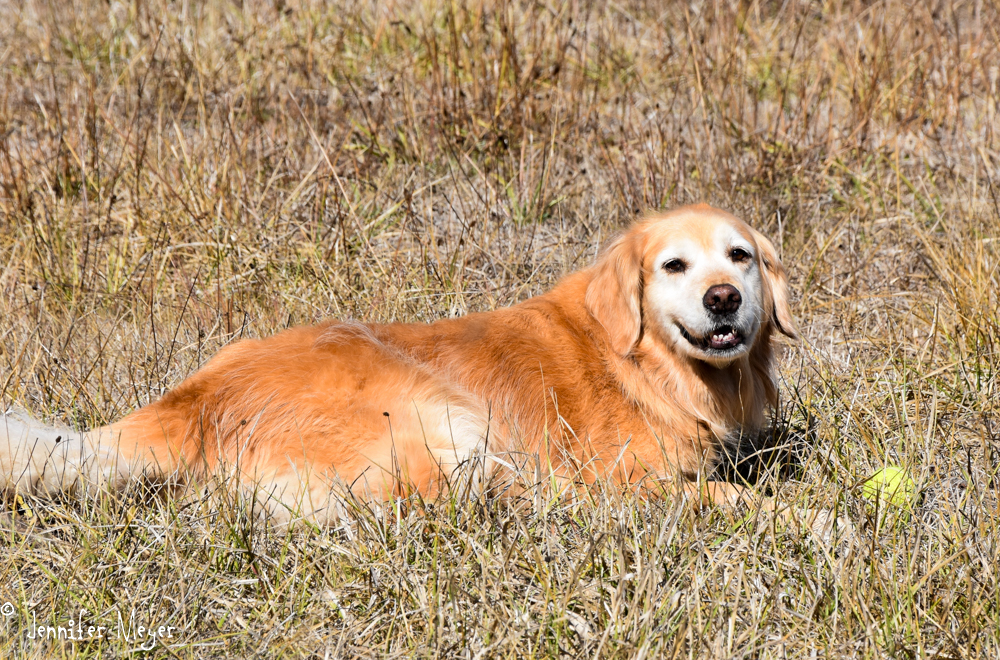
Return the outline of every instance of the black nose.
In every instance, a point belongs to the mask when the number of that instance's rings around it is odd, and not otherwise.
[[[734,286],[727,284],[710,287],[703,298],[703,305],[711,312],[718,315],[727,314],[735,312],[739,309],[742,299],[738,290]]]

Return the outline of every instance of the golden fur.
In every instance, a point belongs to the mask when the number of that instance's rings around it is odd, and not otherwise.
[[[426,324],[334,322],[292,329],[266,339],[241,341],[228,347],[165,396],[109,426],[63,440],[61,449],[35,425],[7,419],[7,448],[0,446],[0,487],[63,488],[74,486],[80,473],[119,480],[138,471],[206,473],[234,465],[243,479],[258,485],[286,510],[324,518],[331,514],[331,489],[336,483],[364,497],[379,499],[413,489],[432,496],[465,465],[477,467],[465,476],[475,486],[487,471],[516,467],[521,457],[537,455],[555,478],[574,483],[609,477],[631,485],[649,479],[694,482],[717,462],[723,444],[758,429],[777,396],[772,372],[774,331],[794,336],[785,274],[769,241],[736,217],[702,204],[646,217],[614,241],[591,268],[569,275],[550,291],[509,308]],[[742,333],[717,324],[711,311],[691,309],[710,287],[730,284],[742,293]],[[691,328],[713,323],[722,329],[687,341]],[[713,484],[717,497],[731,497],[735,489]]]

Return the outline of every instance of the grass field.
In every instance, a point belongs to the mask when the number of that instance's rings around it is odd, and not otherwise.
[[[736,212],[774,239],[790,272],[802,341],[785,345],[779,407],[767,443],[779,449],[749,466],[758,488],[791,507],[835,510],[854,527],[829,539],[769,513],[643,501],[608,487],[571,502],[529,485],[522,498],[414,502],[376,512],[358,505],[355,523],[335,529],[280,528],[259,519],[235,489],[190,486],[178,493],[147,483],[78,500],[7,499],[0,530],[0,657],[188,657],[1000,658],[1000,516],[997,487],[1000,452],[1000,9],[995,0],[925,2],[481,2],[139,2],[0,0],[0,403],[84,428],[108,422],[158,397],[227,343],[330,317],[419,321],[512,305],[591,262],[601,244],[643,210],[703,200]],[[874,505],[862,496],[863,481],[886,464],[906,467],[918,493],[907,506]],[[37,626],[117,626],[174,627],[159,639],[37,639]]]

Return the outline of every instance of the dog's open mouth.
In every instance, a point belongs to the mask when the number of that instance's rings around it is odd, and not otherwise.
[[[703,350],[720,351],[729,351],[738,347],[744,344],[745,339],[740,330],[728,325],[719,326],[705,336],[700,338],[694,337],[682,326],[678,324],[681,333],[686,340],[694,346]]]

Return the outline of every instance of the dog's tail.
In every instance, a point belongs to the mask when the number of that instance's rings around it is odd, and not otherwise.
[[[118,444],[111,434],[98,431],[83,433],[64,428],[50,427],[22,412],[10,411],[0,417],[0,491],[15,491],[43,495],[61,492],[78,492],[87,485],[106,484],[119,487],[128,479],[135,466],[133,461],[126,460],[118,451]]]

